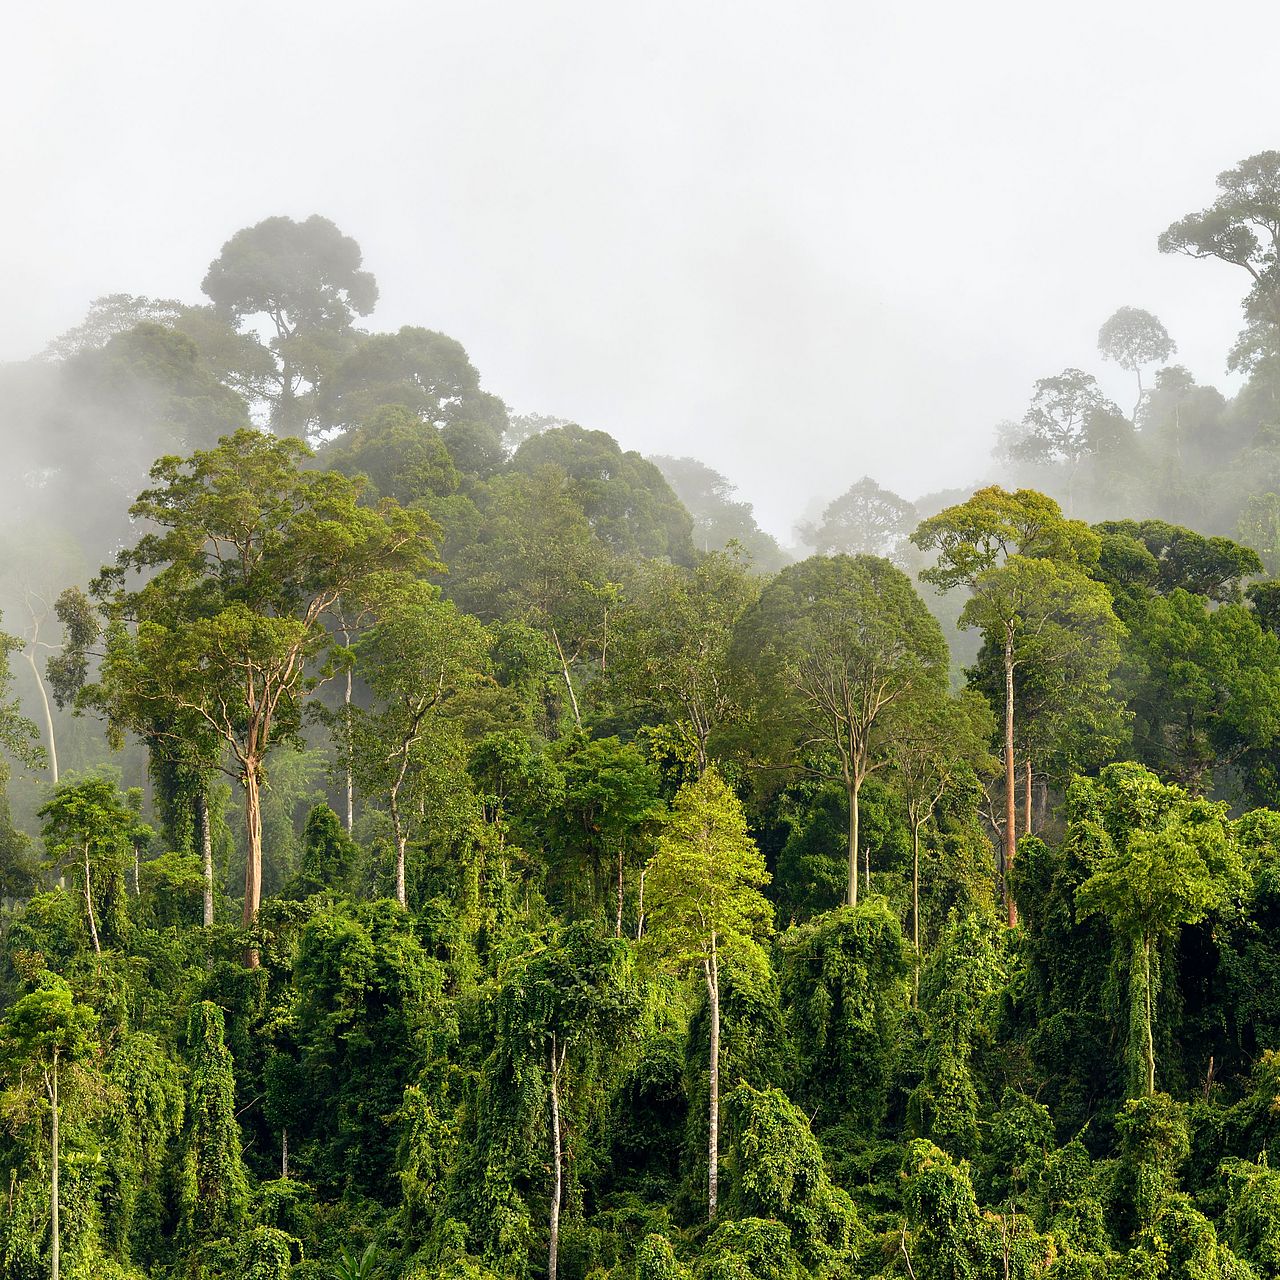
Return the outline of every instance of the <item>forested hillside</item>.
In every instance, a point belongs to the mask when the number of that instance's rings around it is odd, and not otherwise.
[[[1280,1114],[1280,151],[1264,152],[1221,174],[1214,203],[1173,223],[1154,246],[1247,282],[1234,395],[1194,384],[1158,318],[1128,306],[1101,323],[1098,354],[1134,375],[1134,404],[1119,406],[1074,367],[1036,383],[1024,419],[996,432],[994,460],[945,494],[906,499],[857,474],[788,552],[760,526],[730,480],[696,457],[646,458],[592,426],[509,409],[456,340],[425,325],[366,330],[379,293],[356,242],[326,218],[271,217],[230,237],[186,301],[112,294],[30,362],[0,367],[0,423],[10,455],[0,568],[3,804],[0,814],[0,1280],[802,1280],[1261,1279],[1280,1276],[1280,1173],[1269,1167]]]

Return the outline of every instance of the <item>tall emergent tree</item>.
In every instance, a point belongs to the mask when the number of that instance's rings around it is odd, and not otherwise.
[[[913,504],[879,485],[870,476],[864,476],[826,506],[818,523],[800,527],[799,532],[817,553],[825,555],[840,554],[882,556],[900,565],[909,535],[919,518]]]
[[[283,434],[303,436],[309,417],[302,395],[319,387],[323,377],[354,344],[353,317],[370,314],[378,298],[374,275],[362,269],[360,245],[327,219],[315,214],[300,223],[286,216],[271,217],[238,232],[222,246],[201,284],[219,316],[238,327],[261,316],[273,330],[268,344],[273,374],[268,395],[272,428]]]
[[[1085,576],[1084,568],[1097,564],[1100,538],[1080,522],[1065,519],[1055,501],[1030,489],[1010,493],[994,485],[976,492],[967,502],[948,508],[921,524],[912,537],[921,550],[937,552],[934,566],[920,575],[942,591],[963,585],[971,592],[961,615],[961,626],[980,628],[999,653],[1004,679],[1004,719],[1005,815],[1003,875],[1009,923],[1016,924],[1016,906],[1006,884],[1016,847],[1015,671],[1027,661],[1053,662],[1061,647],[1106,642],[1118,661],[1119,622],[1114,617],[1107,588]]]
[[[1135,374],[1137,382],[1137,397],[1131,420],[1136,427],[1145,394],[1142,379],[1143,366],[1167,361],[1178,349],[1164,326],[1151,312],[1124,305],[1105,321],[1099,330],[1097,346],[1104,359],[1116,362],[1124,369]]]
[[[1178,253],[1197,258],[1214,258],[1247,271],[1252,283],[1243,305],[1247,325],[1231,354],[1232,367],[1251,369],[1280,350],[1280,151],[1270,150],[1251,156],[1216,177],[1220,194],[1213,204],[1201,212],[1188,214],[1168,227],[1159,237],[1158,246],[1161,253]]]
[[[1109,420],[1119,416],[1119,410],[1102,392],[1093,376],[1077,368],[1067,368],[1057,375],[1037,380],[1030,405],[1022,421],[1024,435],[1010,452],[1027,460],[1058,464],[1065,468],[1068,511],[1072,510],[1075,476],[1082,460],[1097,448]]]
[[[151,470],[157,486],[141,494],[131,511],[154,527],[94,584],[111,620],[99,682],[110,707],[114,688],[127,703],[149,703],[152,726],[165,724],[164,710],[173,709],[177,733],[187,715],[205,724],[230,753],[233,774],[244,788],[247,850],[243,923],[250,930],[256,922],[262,886],[262,821],[260,797],[267,754],[272,744],[297,732],[304,698],[331,673],[337,639],[326,623],[330,609],[379,572],[419,573],[435,566],[430,520],[386,500],[376,507],[360,505],[361,484],[335,473],[303,470],[308,451],[303,443],[245,429],[188,458],[162,457]],[[130,573],[153,574],[132,591],[126,583]],[[256,967],[257,951],[250,947],[245,960]]]
[[[913,691],[946,688],[947,652],[942,632],[905,574],[886,560],[868,556],[818,556],[783,569],[744,615],[735,633],[734,645],[740,667],[753,673],[755,695],[791,764],[809,773],[841,783],[848,798],[848,903],[858,905],[859,797],[865,778],[888,763],[883,744],[895,733],[895,716]]]
[[[720,962],[724,953],[753,945],[768,932],[773,911],[760,890],[770,881],[764,859],[750,837],[740,803],[713,766],[677,794],[670,819],[648,867],[649,944],[674,969],[699,972],[705,981],[710,1013],[708,1180],[708,1218],[716,1216],[719,1172]]]

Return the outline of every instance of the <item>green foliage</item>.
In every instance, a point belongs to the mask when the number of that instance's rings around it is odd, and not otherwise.
[[[781,956],[781,988],[799,1069],[795,1092],[823,1127],[845,1119],[867,1134],[874,1133],[883,1117],[889,1087],[895,1071],[900,1025],[906,1003],[908,966],[900,926],[882,900],[873,898],[854,908],[838,908],[812,923],[791,928],[779,940]]]
[[[189,1072],[185,1123],[179,1148],[178,1193],[179,1236],[190,1246],[232,1234],[239,1226],[247,1208],[248,1188],[241,1153],[241,1138],[235,1110],[235,1086],[231,1056],[224,1042],[225,1029],[222,1010],[208,1001],[192,1008],[188,1023],[186,1041]]]
[[[859,1243],[862,1230],[849,1195],[829,1181],[820,1148],[803,1113],[779,1090],[756,1091],[744,1082],[726,1098],[732,1136],[730,1163],[733,1179],[729,1207],[736,1216],[774,1219],[784,1224],[791,1232],[791,1244],[806,1266],[816,1270],[829,1269],[849,1259]]]

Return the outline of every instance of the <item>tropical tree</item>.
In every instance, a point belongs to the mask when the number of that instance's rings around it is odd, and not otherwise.
[[[217,315],[239,329],[261,317],[271,326],[272,335],[262,354],[270,358],[271,383],[266,395],[274,431],[300,437],[306,432],[309,416],[304,393],[315,390],[327,372],[354,343],[353,319],[371,313],[379,295],[373,274],[363,270],[360,246],[327,219],[314,214],[301,222],[282,216],[271,217],[238,232],[225,243],[203,279],[202,290],[211,300]]]
[[[116,567],[104,571],[95,586],[111,620],[96,696],[124,727],[133,727],[135,712],[153,726],[172,723],[160,736],[180,738],[188,717],[201,723],[229,751],[232,772],[244,789],[247,849],[243,923],[248,930],[256,923],[262,887],[262,814],[260,797],[267,753],[272,744],[297,732],[303,700],[331,673],[337,638],[326,623],[333,606],[379,572],[420,572],[434,566],[430,520],[386,502],[372,508],[360,504],[360,484],[334,473],[302,470],[305,445],[245,430],[188,459],[162,458],[151,471],[157,487],[143,493],[131,510],[158,528],[119,555]],[[133,591],[125,585],[129,574],[152,575]],[[257,951],[251,945],[245,959],[256,967]]]
[[[730,660],[733,629],[747,607],[758,597],[759,585],[736,555],[711,551],[691,570],[656,563],[645,566],[634,589],[621,626],[614,669],[634,699],[649,706],[674,733],[699,773],[710,763],[712,738],[739,713],[739,691],[735,686]]]
[[[903,800],[911,842],[911,907],[915,989],[918,997],[921,956],[920,917],[920,851],[922,831],[949,790],[967,775],[971,778],[982,763],[995,728],[989,707],[979,695],[968,690],[958,698],[928,690],[912,700],[898,730],[886,744],[892,779]]]
[[[37,815],[44,819],[42,834],[52,862],[63,869],[75,868],[80,877],[87,925],[95,954],[101,956],[103,931],[114,943],[122,940],[125,918],[125,870],[135,857],[138,844],[147,842],[153,833],[113,783],[101,777],[89,777],[79,783],[63,783]]]
[[[1075,893],[1078,918],[1100,915],[1131,949],[1129,1059],[1133,1086],[1147,1097],[1155,1093],[1156,1069],[1154,1026],[1159,947],[1174,938],[1182,926],[1197,923],[1242,884],[1242,870],[1223,804],[1193,798],[1178,787],[1161,784],[1154,774],[1136,764],[1107,765],[1097,780],[1078,779],[1068,799],[1068,840],[1085,843],[1097,868]]]
[[[904,573],[885,560],[872,557],[814,557],[783,570],[744,614],[734,634],[734,653],[739,668],[751,673],[754,698],[777,732],[790,765],[842,784],[848,801],[848,903],[858,904],[859,798],[865,778],[888,764],[885,745],[897,731],[901,709],[914,691],[945,688],[947,655],[942,632]]]
[[[445,601],[431,584],[392,573],[372,576],[361,592],[374,621],[356,645],[359,667],[373,697],[372,706],[356,711],[351,726],[356,774],[366,794],[387,800],[395,837],[395,895],[402,908],[407,904],[405,870],[406,848],[413,834],[431,819],[427,804],[448,802],[448,781],[463,775],[461,729],[457,708],[468,691],[484,680],[489,640],[481,624]]]
[[[879,485],[869,477],[864,476],[827,506],[818,524],[801,527],[800,532],[819,555],[836,554],[881,556],[901,566],[910,533],[919,519],[913,504]]]
[[[1124,369],[1135,374],[1137,382],[1137,397],[1131,420],[1136,427],[1144,396],[1142,369],[1149,364],[1166,362],[1176,351],[1176,345],[1161,322],[1151,313],[1141,309],[1126,306],[1120,308],[1105,321],[1099,330],[1097,346],[1103,357],[1118,364]]]
[[[1197,258],[1213,258],[1246,271],[1252,282],[1243,305],[1247,325],[1231,355],[1233,367],[1253,368],[1280,349],[1280,151],[1271,150],[1252,155],[1216,177],[1220,195],[1212,205],[1198,213],[1188,214],[1168,227],[1159,237],[1158,246],[1161,253],[1178,253]]]
[[[1002,876],[1010,925],[1016,923],[1016,905],[1007,884],[1016,846],[1015,671],[1033,653],[1047,661],[1058,644],[1040,652],[1040,641],[1056,638],[1061,645],[1088,644],[1088,634],[1115,642],[1118,632],[1107,591],[1083,574],[1098,561],[1100,539],[1081,522],[1064,519],[1056,502],[1030,489],[1009,493],[993,485],[922,523],[911,538],[923,550],[936,552],[936,563],[920,576],[943,592],[964,584],[971,592],[961,614],[961,626],[979,627],[999,653],[1004,686],[1004,731],[1005,807]]]
[[[24,1070],[34,1070],[49,1108],[50,1130],[50,1280],[61,1280],[60,1165],[61,1086],[66,1068],[89,1057],[96,1047],[91,1039],[98,1017],[90,1007],[77,1003],[66,981],[47,971],[38,975],[35,989],[16,1000],[0,1027],[0,1042],[11,1069],[20,1075]]]
[[[719,1178],[719,1104],[721,964],[723,956],[754,945],[769,932],[772,910],[760,890],[770,881],[763,857],[750,837],[740,803],[713,766],[677,794],[669,820],[647,869],[648,920],[647,943],[661,960],[678,971],[699,973],[705,984],[710,1015],[708,1178],[708,1218],[716,1216]]]
[[[1067,471],[1067,511],[1072,512],[1075,475],[1083,458],[1097,447],[1104,420],[1120,415],[1118,409],[1102,392],[1093,376],[1075,368],[1068,368],[1058,375],[1037,380],[1032,401],[1022,420],[1023,434],[1013,448],[1014,454],[1025,459],[1061,464]]]

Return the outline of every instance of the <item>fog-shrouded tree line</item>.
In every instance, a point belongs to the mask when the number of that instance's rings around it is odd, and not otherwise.
[[[1100,319],[1097,354],[1132,378],[1132,400],[1114,404],[1087,369],[1047,371],[970,485],[909,500],[857,475],[782,548],[725,476],[694,457],[643,457],[591,425],[507,408],[455,339],[422,325],[375,331],[376,283],[355,240],[325,218],[271,217],[230,237],[188,301],[111,294],[31,361],[0,367],[0,418],[9,450],[0,589],[0,1280],[354,1280],[1003,1280],[1258,1280],[1280,1276],[1280,1178],[1268,1155],[1280,1114],[1280,155],[1266,151],[1221,174],[1214,203],[1171,224],[1154,248],[1235,267],[1245,293],[1233,396],[1194,382],[1159,318],[1133,305]]]

